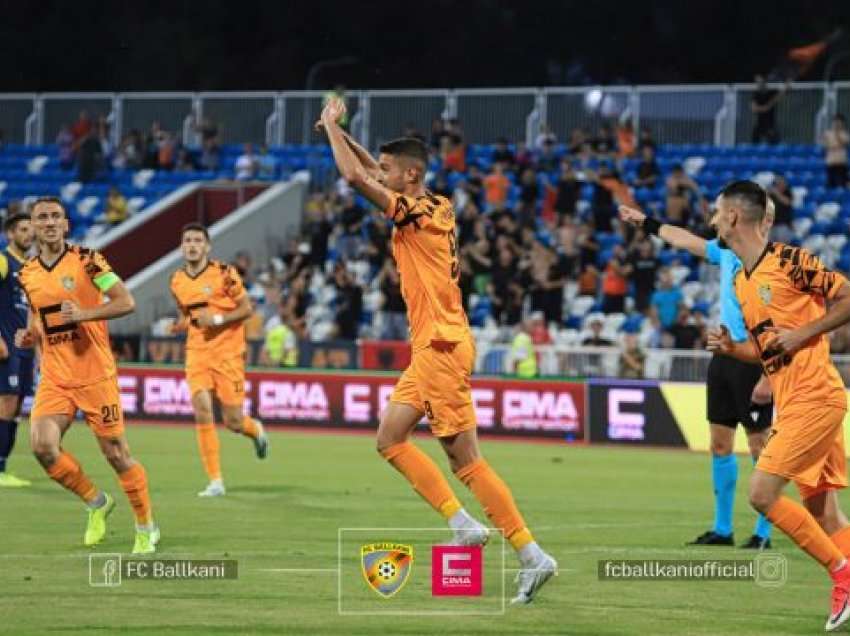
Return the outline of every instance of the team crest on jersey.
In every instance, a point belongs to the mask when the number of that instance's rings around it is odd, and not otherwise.
[[[202,290],[205,295],[210,296],[212,295],[212,290],[211,286],[207,285],[205,285]]]
[[[61,279],[62,286],[68,291],[72,291],[75,286],[75,282],[73,276],[63,276]]]
[[[398,593],[409,579],[413,563],[413,547],[408,545],[386,542],[365,545],[361,546],[361,567],[363,575],[369,587],[384,598],[388,598]]]
[[[765,305],[770,305],[772,298],[772,292],[769,284],[765,284],[758,286],[758,294],[760,298]]]

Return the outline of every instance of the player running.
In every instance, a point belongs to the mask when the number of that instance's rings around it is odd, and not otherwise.
[[[175,327],[175,331],[188,331],[186,347],[186,376],[190,389],[195,416],[197,438],[202,462],[210,482],[198,495],[204,497],[222,496],[226,493],[220,465],[219,441],[215,427],[213,411],[213,391],[221,403],[224,422],[229,429],[252,439],[257,457],[265,459],[270,445],[261,422],[244,414],[245,352],[246,339],[244,322],[252,313],[251,302],[238,273],[233,266],[209,259],[211,245],[208,231],[202,224],[192,223],[182,228],[181,249],[186,264],[172,275],[170,287],[183,318]]]
[[[464,510],[435,462],[409,441],[410,434],[425,415],[447,455],[453,472],[474,494],[493,523],[517,551],[521,566],[518,591],[512,603],[529,603],[542,585],[557,571],[557,562],[537,545],[516,506],[510,490],[482,456],[477,441],[476,418],[471,397],[470,377],[475,357],[475,346],[461,302],[454,213],[450,200],[427,192],[423,183],[427,162],[427,149],[420,140],[405,137],[383,145],[377,162],[337,124],[346,111],[342,101],[332,98],[322,112],[320,123],[327,133],[338,169],[343,177],[393,221],[392,244],[394,258],[400,272],[402,294],[406,302],[411,333],[412,361],[397,383],[377,432],[377,451],[409,480],[414,489],[447,520],[457,544],[484,544],[488,538],[487,529]]]
[[[29,302],[30,312],[27,328],[16,331],[15,344],[20,348],[40,347],[40,378],[31,415],[31,442],[34,454],[52,479],[80,497],[88,505],[88,521],[83,545],[92,546],[101,542],[106,534],[106,519],[115,506],[114,498],[94,485],[75,458],[61,447],[61,442],[78,409],[83,412],[104,456],[115,471],[134,512],[136,525],[133,554],[154,553],[161,534],[153,520],[145,468],[131,457],[125,434],[115,363],[110,346],[106,321],[129,314],[134,310],[134,299],[100,253],[65,242],[68,220],[64,206],[57,197],[42,197],[31,206],[31,221],[38,244],[38,256],[29,260],[20,271],[19,280]]]
[[[6,471],[6,464],[15,443],[18,424],[17,420],[23,400],[33,392],[33,354],[31,349],[17,349],[14,343],[15,333],[26,326],[28,310],[26,299],[18,281],[18,275],[33,242],[33,232],[29,215],[16,213],[5,220],[3,228],[9,245],[0,253],[0,487],[25,487],[30,485],[29,481],[17,477]]]
[[[717,201],[717,211],[711,222],[717,230],[721,247],[730,247],[743,263],[735,278],[735,287],[751,341],[735,342],[723,327],[709,331],[708,349],[753,362],[760,361],[770,381],[776,405],[776,420],[750,480],[750,504],[790,537],[802,549],[827,569],[833,581],[830,613],[825,631],[834,631],[850,619],[850,569],[846,556],[850,555],[850,524],[838,504],[837,490],[848,486],[843,436],[843,421],[848,407],[844,384],[830,359],[828,332],[850,321],[850,285],[841,274],[827,270],[819,259],[801,248],[769,242],[761,230],[768,198],[763,188],[750,181],[737,181],[726,186]],[[782,494],[789,480],[797,485],[803,506]]]
[[[715,511],[713,528],[697,537],[690,545],[734,545],[732,518],[738,471],[738,461],[733,451],[735,431],[739,422],[745,429],[751,456],[754,464],[766,441],[772,420],[773,407],[769,383],[759,364],[750,364],[725,355],[714,355],[709,363],[707,382],[707,413],[710,429]],[[735,342],[747,342],[748,335],[734,288],[734,277],[741,267],[740,261],[732,250],[720,248],[718,239],[708,241],[680,227],[661,223],[638,210],[625,206],[619,206],[620,217],[623,221],[661,238],[676,248],[683,249],[720,267],[720,300],[721,320]],[[751,549],[770,549],[770,523],[759,514],[752,537],[740,547]],[[760,232],[767,236],[772,225],[774,214],[771,200],[765,223]]]

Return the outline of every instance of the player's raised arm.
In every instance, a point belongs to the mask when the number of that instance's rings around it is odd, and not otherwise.
[[[337,167],[341,174],[354,188],[382,210],[387,210],[392,200],[392,193],[380,183],[361,162],[347,141],[344,132],[337,122],[345,112],[344,103],[338,97],[330,100],[322,111],[321,120],[328,137]]]
[[[346,142],[358,159],[363,167],[373,178],[377,178],[379,171],[379,164],[369,152],[363,147],[347,132],[341,129],[342,135]],[[316,121],[315,128],[317,132],[324,130],[324,125],[321,120]]]
[[[707,241],[679,227],[667,224],[662,224],[638,210],[627,206],[621,205],[619,209],[620,220],[635,227],[640,227],[651,234],[655,234],[677,249],[683,249],[700,258],[705,258]]]

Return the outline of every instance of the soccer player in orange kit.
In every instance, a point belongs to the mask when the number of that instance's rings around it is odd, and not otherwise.
[[[106,532],[106,519],[116,504],[113,498],[93,484],[75,458],[60,445],[78,410],[82,411],[105,457],[115,471],[133,509],[136,521],[136,533],[133,554],[154,553],[161,533],[153,521],[145,467],[131,457],[125,434],[115,361],[111,349],[106,321],[129,314],[135,309],[134,299],[100,253],[64,242],[69,223],[61,199],[44,196],[31,206],[31,220],[40,252],[24,265],[19,274],[19,281],[28,298],[30,310],[28,325],[16,333],[15,343],[20,349],[38,346],[40,353],[40,377],[31,414],[31,442],[34,454],[51,478],[86,502],[88,509],[88,523],[84,538],[84,545],[92,546],[102,541]]]
[[[850,285],[842,274],[828,270],[820,260],[802,248],[771,242],[759,230],[765,215],[768,196],[762,187],[752,181],[737,181],[726,186],[717,200],[717,211],[712,219],[722,246],[733,250],[743,265],[735,277],[735,288],[750,337],[748,342],[733,342],[728,331],[717,329],[709,332],[708,349],[747,361],[760,362],[770,382],[776,407],[774,425],[750,479],[750,501],[752,506],[791,538],[806,553],[826,568],[833,581],[830,613],[825,631],[835,631],[850,618],[850,523],[839,506],[837,491],[848,486],[842,424],[848,407],[844,384],[830,359],[828,332],[850,321]],[[789,480],[797,485],[802,505],[782,494]]]
[[[188,330],[186,349],[186,375],[190,390],[196,422],[196,433],[202,462],[210,483],[197,495],[205,497],[225,495],[225,489],[220,465],[219,442],[213,418],[213,391],[221,403],[224,423],[232,431],[249,437],[253,442],[256,454],[261,459],[267,456],[269,445],[262,423],[244,414],[245,368],[246,339],[244,321],[252,314],[252,305],[239,274],[233,266],[209,258],[211,247],[208,231],[203,225],[191,223],[181,230],[181,246],[186,265],[172,275],[171,289],[183,318],[174,330]]]
[[[352,186],[383,211],[386,218],[393,222],[392,250],[401,278],[401,290],[407,307],[412,347],[412,361],[401,377],[382,416],[377,435],[377,451],[409,480],[414,489],[447,520],[456,544],[473,545],[486,543],[489,531],[465,511],[436,464],[408,439],[419,421],[426,414],[433,434],[438,438],[457,477],[471,490],[492,522],[517,551],[521,566],[514,604],[529,603],[543,584],[557,571],[557,562],[535,542],[513,499],[511,491],[482,456],[478,444],[470,381],[475,357],[475,346],[461,302],[454,210],[449,199],[429,193],[423,184],[427,163],[427,149],[419,139],[403,138],[382,145],[377,162],[339,127],[339,120],[346,113],[343,101],[334,98],[323,108],[320,124],[326,131],[339,172]]]

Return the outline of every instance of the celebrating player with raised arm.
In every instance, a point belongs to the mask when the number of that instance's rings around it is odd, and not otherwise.
[[[761,229],[766,211],[767,193],[752,181],[737,181],[726,186],[717,201],[717,211],[712,220],[722,247],[728,246],[741,259],[742,267],[735,276],[735,288],[751,340],[735,343],[728,331],[720,328],[709,331],[709,349],[751,362],[760,362],[770,381],[776,405],[776,416],[771,433],[750,480],[750,504],[828,570],[833,582],[831,609],[825,630],[832,632],[850,619],[850,525],[838,503],[837,490],[848,486],[842,423],[848,407],[844,384],[830,359],[828,332],[850,321],[850,284],[841,274],[827,270],[818,258],[798,247],[769,242]],[[797,485],[803,506],[781,494],[790,480]]]
[[[401,290],[407,306],[412,342],[412,362],[400,378],[380,422],[377,437],[378,452],[409,480],[414,489],[447,520],[457,544],[484,544],[489,536],[486,528],[465,512],[437,465],[408,439],[419,421],[426,414],[433,434],[439,439],[455,475],[472,491],[493,523],[517,551],[521,566],[518,592],[512,603],[529,603],[542,585],[556,572],[557,564],[534,540],[514,502],[511,491],[481,455],[478,444],[470,381],[475,355],[474,343],[461,302],[461,293],[458,286],[459,266],[455,229],[455,215],[450,201],[427,191],[423,183],[427,162],[427,148],[415,138],[401,138],[383,145],[377,162],[344,133],[337,122],[346,111],[343,102],[332,98],[322,112],[321,123],[327,133],[339,171],[348,182],[381,210],[393,222],[392,251],[401,276]]]
[[[197,495],[205,497],[225,495],[225,489],[220,466],[219,443],[213,417],[213,391],[221,403],[224,423],[232,431],[249,437],[253,442],[257,456],[262,459],[267,456],[269,444],[261,422],[244,414],[245,366],[246,340],[244,322],[251,315],[252,305],[238,272],[232,265],[209,259],[211,245],[208,230],[202,225],[193,222],[183,228],[181,234],[181,249],[186,264],[171,277],[171,289],[183,318],[175,330],[188,330],[186,349],[186,376],[189,384],[196,423],[196,433],[202,462],[210,483]]]
[[[39,247],[38,256],[29,260],[20,271],[19,281],[29,300],[30,312],[27,328],[16,332],[15,345],[21,348],[40,347],[40,378],[31,415],[31,441],[34,454],[52,479],[80,497],[88,505],[88,523],[84,538],[84,545],[91,546],[103,541],[106,531],[106,519],[116,504],[112,497],[94,485],[75,458],[61,447],[62,440],[78,410],[83,412],[104,456],[115,471],[133,509],[136,521],[136,533],[133,554],[154,553],[160,534],[153,520],[145,468],[131,457],[125,434],[115,361],[111,349],[106,321],[129,314],[135,309],[134,299],[100,253],[65,242],[68,222],[64,206],[59,198],[45,197],[37,200],[31,207],[31,220]]]
[[[745,429],[752,458],[754,463],[766,441],[771,424],[773,409],[768,380],[763,374],[760,365],[740,361],[730,356],[714,355],[710,361],[707,380],[707,418],[709,422],[711,441],[713,491],[715,500],[715,515],[713,528],[697,537],[690,545],[734,545],[732,518],[738,471],[737,458],[733,452],[735,431],[739,422]],[[638,210],[625,206],[619,206],[621,220],[658,236],[676,248],[683,249],[720,267],[720,299],[721,321],[736,342],[747,342],[748,336],[734,288],[734,276],[741,267],[740,261],[731,250],[720,247],[718,240],[708,241],[680,227],[660,223]],[[741,548],[761,549],[770,547],[770,526],[763,515],[759,515],[752,536]],[[773,222],[773,203],[769,200],[770,208],[761,232],[767,237]]]

